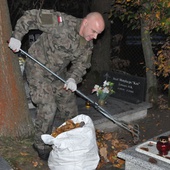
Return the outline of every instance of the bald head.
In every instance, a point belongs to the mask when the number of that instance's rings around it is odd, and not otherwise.
[[[102,33],[103,29],[104,31],[105,25],[104,20],[101,14],[97,12],[93,12],[89,13],[83,20],[80,28],[79,34],[84,37],[87,41],[89,41],[93,39],[96,39],[98,34]]]
[[[102,16],[99,12],[93,12],[89,13],[86,17],[86,19],[92,22],[96,22],[96,23],[98,26],[99,28],[100,26],[101,32],[104,30],[105,26],[104,20]]]

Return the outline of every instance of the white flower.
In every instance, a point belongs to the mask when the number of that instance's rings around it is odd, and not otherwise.
[[[104,88],[105,87],[107,83],[106,79],[103,83]]]
[[[99,85],[95,85],[94,88],[97,89],[99,88]]]
[[[106,79],[103,83],[104,88],[105,86],[109,86],[109,82],[107,82]]]
[[[103,88],[103,93],[109,93],[109,89],[106,87]]]
[[[103,82],[103,86],[95,85],[93,89],[92,88],[92,93],[96,92],[96,95],[101,99],[106,99],[108,95],[112,95],[110,94],[114,93],[113,88],[112,90],[113,84],[113,83],[109,81],[104,80],[106,81]]]
[[[93,89],[92,88],[92,93],[95,92],[97,92],[99,89],[99,85],[95,85]]]

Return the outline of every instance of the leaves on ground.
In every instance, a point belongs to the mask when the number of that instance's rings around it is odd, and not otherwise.
[[[32,145],[32,141],[34,141],[30,138],[31,139],[16,140],[18,139],[2,138],[1,136],[0,141],[0,151],[1,155],[9,164],[14,170],[29,170],[38,169],[45,170],[49,170],[48,165],[47,167],[47,162],[40,160],[36,152],[33,150]]]
[[[117,133],[105,132],[97,130],[96,131],[96,137],[97,143],[99,150],[100,161],[97,168],[98,169],[102,168],[105,164],[110,163],[112,163],[113,167],[121,168],[123,167],[125,163],[124,160],[121,159],[117,157],[118,152],[120,152],[128,148],[128,145],[122,140],[117,138]]]

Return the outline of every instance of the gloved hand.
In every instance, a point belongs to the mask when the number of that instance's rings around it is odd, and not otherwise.
[[[64,85],[64,87],[67,91],[69,89],[73,92],[77,90],[77,85],[74,79],[73,78],[69,78]]]
[[[15,38],[11,37],[9,41],[8,47],[15,52],[18,52],[20,50],[21,46],[21,41]]]

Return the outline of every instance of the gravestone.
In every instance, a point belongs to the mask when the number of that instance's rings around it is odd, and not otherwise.
[[[110,96],[126,101],[137,104],[143,102],[145,99],[146,83],[146,79],[142,77],[134,76],[125,73],[115,72],[103,72],[102,76],[102,80],[106,80],[110,81],[114,83],[113,90],[116,92]]]

